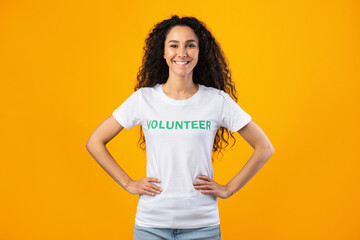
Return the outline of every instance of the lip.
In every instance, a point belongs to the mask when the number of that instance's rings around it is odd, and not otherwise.
[[[190,60],[188,61],[173,61],[176,65],[180,66],[184,65],[185,66],[191,62]],[[178,64],[175,62],[189,62],[186,64]]]

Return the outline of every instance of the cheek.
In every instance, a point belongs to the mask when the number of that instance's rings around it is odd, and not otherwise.
[[[177,53],[173,50],[166,50],[165,52],[165,56],[168,58],[173,58],[176,54]]]
[[[199,56],[199,52],[197,51],[198,52],[194,52],[193,55],[193,59],[194,59],[198,60]]]
[[[192,52],[192,56],[194,59],[198,59],[199,55],[199,51],[197,50],[196,50]]]

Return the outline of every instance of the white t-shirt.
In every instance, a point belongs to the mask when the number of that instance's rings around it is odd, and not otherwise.
[[[200,189],[194,189],[193,181],[203,180],[196,177],[200,175],[205,175],[213,179],[213,171],[211,157],[216,132],[220,126],[228,128],[232,132],[237,131],[250,122],[251,116],[247,113],[224,91],[199,84],[199,90],[190,98],[183,100],[178,100],[168,97],[164,92],[160,83],[153,87],[144,87],[137,90],[129,97],[113,112],[113,116],[124,128],[129,129],[139,124],[142,126],[146,143],[146,177],[154,177],[160,179],[161,183],[151,182],[164,190],[160,193],[153,196],[141,194],[139,196],[135,221],[136,225],[147,227],[170,228],[196,228],[216,225],[220,224],[217,197],[200,192]]]

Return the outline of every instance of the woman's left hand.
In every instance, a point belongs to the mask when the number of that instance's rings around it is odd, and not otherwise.
[[[203,181],[197,181],[193,182],[195,189],[202,190],[199,192],[206,194],[210,194],[220,198],[225,199],[229,197],[229,191],[227,185],[221,185],[219,184],[209,177],[204,175],[200,175],[196,178],[201,179],[203,179]]]

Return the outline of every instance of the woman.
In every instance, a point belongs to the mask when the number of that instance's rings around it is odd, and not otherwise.
[[[217,197],[225,199],[231,196],[248,182],[273,154],[274,150],[266,135],[243,109],[230,97],[229,92],[236,92],[224,55],[215,39],[202,22],[193,17],[179,17],[175,15],[157,24],[147,38],[143,63],[137,76],[138,82],[134,93],[125,100],[94,132],[88,140],[87,148],[90,153],[106,172],[130,194],[139,194],[139,198],[134,227],[134,239],[221,239]],[[137,125],[141,125],[142,141],[146,140],[147,165],[146,170],[147,177],[137,180],[131,179],[115,161],[105,147],[106,143],[116,136],[123,128],[129,129]],[[237,131],[254,149],[254,153],[242,170],[229,183],[222,185],[213,180],[212,153],[221,150],[220,141],[228,143],[224,137],[225,131],[228,135]]]

